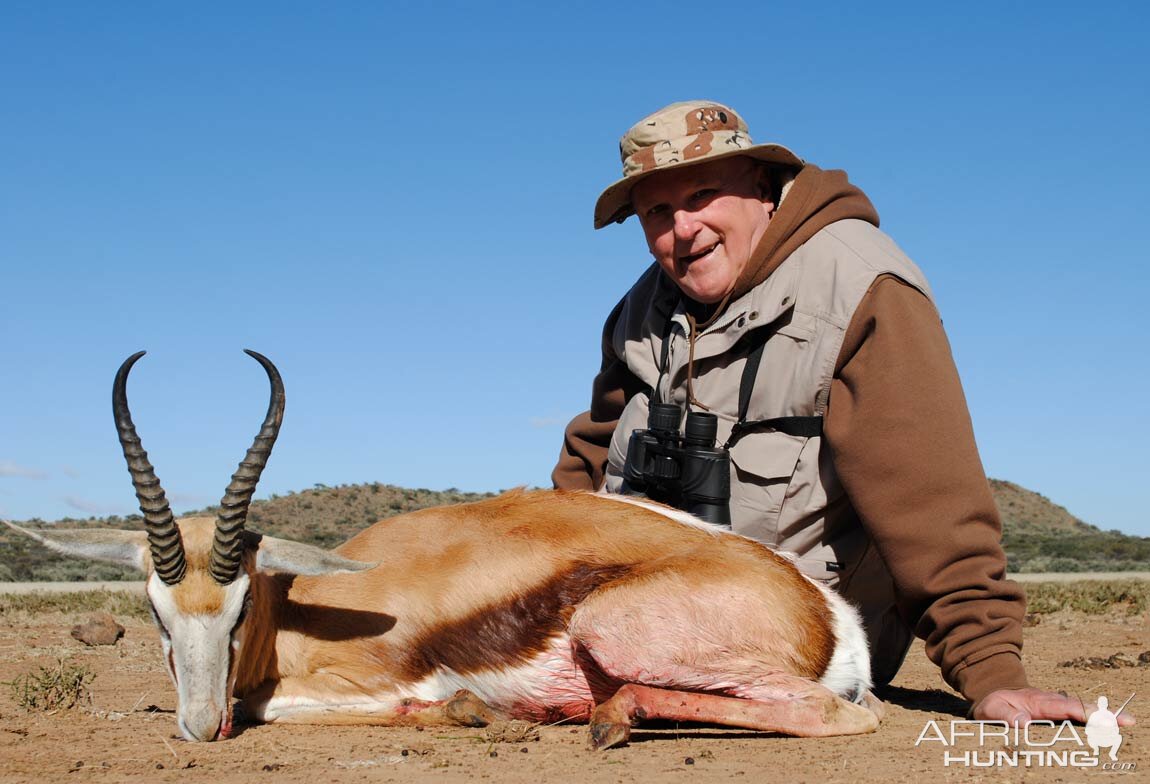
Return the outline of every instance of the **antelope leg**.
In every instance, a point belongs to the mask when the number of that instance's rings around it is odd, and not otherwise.
[[[879,723],[879,717],[866,707],[848,702],[815,683],[803,681],[805,688],[791,698],[753,699],[657,688],[635,684],[625,684],[611,698],[594,708],[591,719],[591,746],[602,750],[625,743],[629,739],[631,726],[639,719],[665,719],[708,723],[806,737],[858,734],[875,731]]]
[[[305,688],[289,678],[245,697],[241,704],[245,715],[259,722],[324,725],[429,726],[461,725],[480,728],[500,718],[497,713],[471,692],[462,689],[446,700],[431,701],[385,695],[374,696],[345,690],[325,692],[318,690],[313,678],[308,680]]]

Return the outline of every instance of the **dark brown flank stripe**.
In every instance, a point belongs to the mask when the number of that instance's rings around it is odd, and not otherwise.
[[[598,587],[626,575],[630,570],[629,566],[597,566],[578,564],[569,571],[497,605],[477,609],[467,618],[436,628],[412,645],[412,654],[404,664],[405,677],[415,681],[445,666],[461,674],[525,663],[545,649],[547,642],[564,628],[576,606]]]

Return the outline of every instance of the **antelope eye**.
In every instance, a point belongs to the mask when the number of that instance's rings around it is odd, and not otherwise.
[[[233,634],[243,623],[247,617],[252,605],[252,600],[250,590],[245,596],[241,610],[232,629]]]
[[[161,633],[162,637],[170,640],[170,635],[166,627],[160,618],[153,604],[149,601],[148,605],[151,616]]]

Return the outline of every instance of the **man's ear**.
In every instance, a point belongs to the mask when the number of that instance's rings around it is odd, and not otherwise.
[[[778,184],[771,167],[765,164],[757,163],[755,174],[755,190],[759,199],[767,209],[768,215],[773,217],[778,207]]]
[[[787,167],[763,165],[760,168],[760,192],[764,194],[762,198],[773,203],[772,213],[777,211],[787,196],[797,175],[797,171]]]
[[[757,179],[756,183],[757,189],[760,199],[764,200],[775,201],[775,188],[770,167],[761,164],[757,166]]]

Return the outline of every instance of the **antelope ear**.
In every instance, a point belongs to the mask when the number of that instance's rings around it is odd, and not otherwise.
[[[378,564],[350,560],[322,548],[289,540],[255,534],[245,531],[245,541],[250,546],[257,546],[256,565],[257,569],[268,569],[296,575],[320,575],[344,572],[357,572],[373,568]]]
[[[18,526],[5,520],[8,527],[30,537],[59,553],[92,560],[105,561],[136,569],[146,575],[149,553],[146,532],[109,529],[31,529]]]

